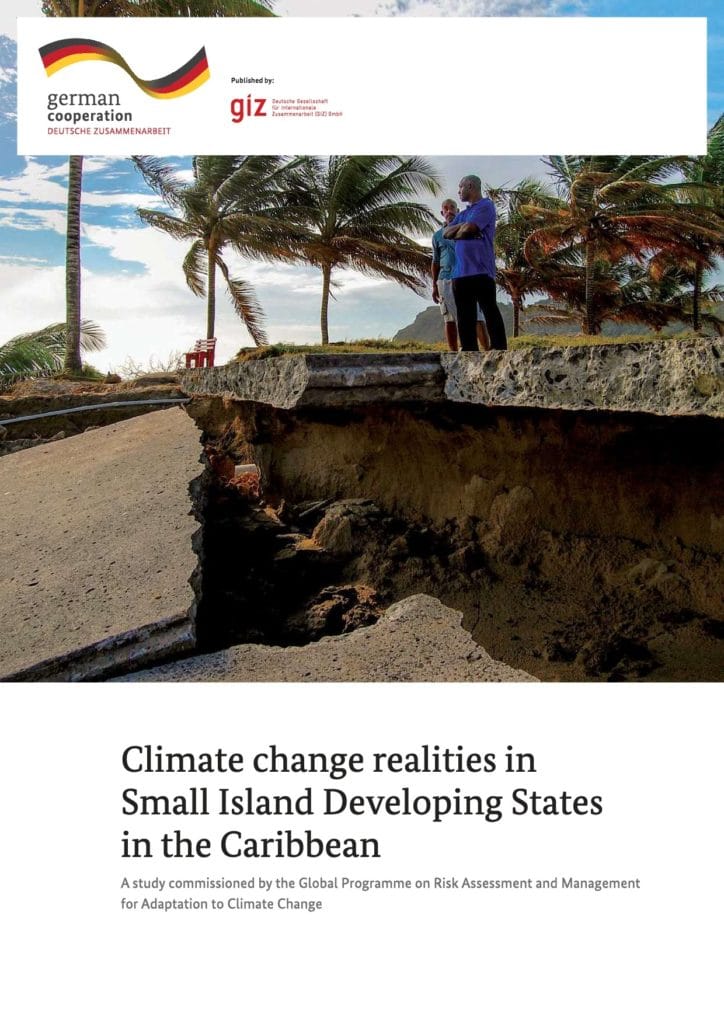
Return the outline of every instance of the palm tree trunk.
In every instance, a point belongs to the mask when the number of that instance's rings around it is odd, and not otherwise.
[[[596,333],[594,329],[594,305],[593,301],[595,244],[593,241],[587,240],[585,246],[585,310],[584,333],[588,335]]]
[[[66,250],[66,347],[64,363],[64,371],[76,374],[82,370],[80,343],[81,305],[81,265],[80,242],[81,206],[83,156],[69,156]]]
[[[328,321],[328,310],[331,280],[331,267],[327,264],[323,264],[322,268],[323,276],[323,286],[321,310],[321,338],[322,344],[329,344]]]
[[[215,277],[216,267],[214,250],[209,250],[208,255],[207,299],[207,317],[206,338],[210,339],[214,337],[215,321]]]
[[[693,298],[692,321],[693,329],[698,332],[701,327],[700,307],[701,303],[701,297],[702,279],[703,275],[701,263],[697,261],[695,267],[694,279]]]
[[[519,321],[521,305],[521,299],[514,296],[513,301],[513,337],[519,337]]]

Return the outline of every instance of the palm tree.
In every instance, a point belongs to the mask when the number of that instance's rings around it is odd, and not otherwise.
[[[376,156],[332,156],[326,161],[311,157],[299,165],[292,177],[288,200],[290,220],[310,233],[304,252],[306,260],[322,270],[321,337],[323,345],[329,342],[328,309],[334,271],[343,268],[392,280],[422,295],[430,265],[430,251],[410,239],[409,234],[426,235],[438,224],[429,208],[415,199],[421,194],[436,195],[439,191],[438,178],[429,164],[420,157]]]
[[[724,161],[724,115],[721,115],[709,131],[707,139],[707,153],[697,159],[686,168],[684,176],[687,188],[682,191],[681,199],[685,202],[693,201],[709,209],[713,220],[719,221],[720,231],[718,242],[704,239],[700,243],[700,252],[684,264],[690,272],[692,287],[692,326],[697,332],[701,326],[701,307],[706,298],[703,289],[704,276],[715,258],[724,254]]]
[[[628,278],[622,289],[623,300],[619,304],[615,319],[629,322],[642,322],[653,328],[657,333],[666,325],[675,321],[690,325],[698,333],[704,325],[714,329],[720,337],[724,330],[724,323],[712,307],[724,298],[724,289],[720,286],[705,287],[705,272],[715,269],[716,263],[715,259],[697,261],[697,280],[693,284],[690,268],[674,257],[657,255],[644,266],[635,263],[629,267]]]
[[[559,261],[540,261],[535,267],[525,257],[524,245],[534,226],[530,217],[523,210],[529,204],[544,206],[556,201],[547,187],[535,179],[525,178],[511,188],[498,188],[487,185],[485,190],[498,208],[498,215],[495,239],[495,246],[498,263],[496,278],[497,284],[510,297],[513,308],[513,336],[517,338],[520,332],[520,314],[524,308],[525,299],[530,295],[548,290],[547,285],[559,272]]]
[[[213,17],[220,16],[272,16],[270,10],[271,0],[190,0],[184,3],[172,0],[42,0],[42,13],[50,17],[136,17],[165,16]],[[80,236],[83,156],[75,155],[69,158],[66,254],[66,310],[67,338],[64,367],[67,372],[75,373],[81,371],[81,281]]]
[[[261,17],[272,16],[270,0],[189,0],[185,3],[174,0],[43,0],[42,7],[43,15],[54,17],[206,17],[244,17],[248,16]]]
[[[628,258],[597,270],[591,311],[593,334],[600,333],[604,320],[646,326],[658,333],[669,324],[675,322],[694,325],[693,294],[690,274],[674,254],[658,254],[644,263]],[[586,323],[586,294],[583,267],[570,267],[563,275],[553,275],[546,289],[555,303],[543,303],[536,306],[534,315],[530,318],[533,323],[553,325],[576,322]],[[699,312],[699,323],[696,330],[706,325],[721,336],[724,330],[724,322],[712,307],[724,298],[724,290],[719,285],[699,290],[702,308]]]
[[[533,219],[535,226],[525,245],[525,254],[534,265],[559,253],[580,249],[585,279],[585,333],[597,333],[594,300],[596,275],[625,257],[641,258],[647,252],[663,251],[676,252],[680,258],[695,258],[703,242],[714,242],[721,237],[721,223],[713,223],[707,207],[696,199],[695,190],[685,183],[672,183],[671,176],[693,162],[683,157],[637,156],[551,156],[547,162],[558,185],[559,201],[550,207],[533,204],[525,205],[524,212]]]
[[[66,344],[63,369],[69,373],[78,373],[82,370],[81,351],[81,212],[83,155],[70,155],[69,160],[67,198],[65,286],[66,290]]]
[[[285,183],[292,168],[298,166],[298,160],[287,164],[281,156],[200,156],[193,159],[193,180],[189,183],[178,178],[171,167],[151,157],[134,157],[134,161],[148,183],[177,214],[141,208],[138,212],[144,222],[178,239],[192,242],[182,265],[186,281],[193,294],[207,297],[206,338],[214,337],[216,305],[216,269],[224,276],[233,307],[258,346],[266,343],[261,311],[250,284],[232,276],[222,254],[227,247],[240,256],[291,262],[299,258],[304,234],[288,223],[285,211]]]
[[[16,336],[0,346],[0,387],[5,387],[18,380],[47,375],[57,371],[62,367],[66,347],[67,325],[63,323],[54,323],[36,331],[24,333]],[[100,351],[105,347],[106,341],[102,329],[92,321],[81,321],[80,344],[84,351]]]
[[[624,300],[623,286],[628,277],[626,259],[615,262],[599,261],[593,266],[593,287],[587,287],[587,275],[581,252],[572,249],[565,254],[566,262],[550,261],[544,289],[551,301],[537,304],[533,313],[529,318],[531,323],[551,325],[578,323],[585,334],[599,335],[604,321],[616,318],[616,314]]]

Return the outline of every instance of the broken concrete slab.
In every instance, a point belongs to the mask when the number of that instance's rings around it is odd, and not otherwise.
[[[210,369],[189,370],[181,373],[182,389],[191,396],[220,397],[269,405],[278,409],[349,407],[374,403],[449,402],[496,407],[527,407],[588,412],[609,411],[671,415],[724,416],[724,344],[709,338],[645,343],[543,347],[484,353],[440,353],[315,355],[307,354],[251,360]]]
[[[194,642],[193,618],[195,594],[189,581],[198,564],[192,541],[199,527],[191,513],[190,482],[201,475],[199,431],[185,412],[177,408],[156,412],[5,457],[0,460],[0,496],[2,500],[0,587],[0,677],[29,680],[92,679],[136,665],[160,654],[191,650]]]
[[[500,681],[537,682],[535,677],[494,660],[461,626],[462,614],[447,607],[434,597],[416,594],[392,605],[374,626],[360,628],[344,636],[327,637],[303,647],[284,648],[247,644],[210,654],[198,656],[122,677],[124,681],[225,681],[316,682],[320,681],[381,682],[496,682]]]
[[[463,611],[477,642],[507,663],[543,678],[721,679],[722,620],[721,554],[724,542],[724,496],[721,468],[723,418],[717,416],[495,407],[465,402],[354,405],[349,408],[289,410],[210,397],[186,407],[204,429],[216,459],[258,465],[265,502],[279,511],[283,526],[306,535],[297,550],[329,557],[333,565],[346,565],[334,579],[323,577],[323,561],[280,561],[254,540],[255,531],[228,532],[225,550],[218,540],[230,526],[224,506],[210,502],[209,533],[217,547],[207,563],[218,575],[218,619],[255,620],[255,631],[234,633],[233,626],[206,649],[245,643],[303,644],[280,612],[273,626],[256,611],[272,607],[265,590],[237,605],[226,598],[248,569],[248,556],[233,564],[229,552],[247,552],[257,564],[252,579],[274,580],[275,609],[288,608],[286,595],[298,592],[295,580],[321,580],[318,587],[361,582],[376,589],[385,605],[409,594],[426,592]],[[673,568],[642,593],[627,580],[626,572],[648,557]]]
[[[505,352],[491,352],[482,357],[467,358],[467,354],[444,354],[441,358],[446,377],[445,394],[450,401],[500,407],[527,407],[581,411],[599,410],[656,414],[665,416],[698,415],[720,417],[724,415],[724,343],[705,339],[634,344],[577,346],[554,348],[539,347]]]
[[[268,404],[281,409],[290,409],[304,406],[319,407],[329,406],[333,407],[376,402],[443,401],[444,377],[438,353],[413,353],[360,355],[331,353],[323,355],[308,354],[250,360],[207,369],[189,370],[181,373],[182,388],[187,394],[200,396],[223,395],[234,399]]]

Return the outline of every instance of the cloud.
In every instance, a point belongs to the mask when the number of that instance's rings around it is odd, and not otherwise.
[[[98,274],[86,271],[83,275],[83,315],[97,321],[106,330],[108,349],[91,357],[92,363],[102,369],[120,365],[129,357],[144,364],[153,356],[164,360],[170,352],[186,350],[203,331],[203,304],[186,290],[182,280],[174,285],[149,273],[140,278],[134,277],[132,285],[126,282],[122,273]],[[9,337],[63,319],[65,286],[63,267],[34,267],[31,276],[27,267],[19,262],[3,265],[3,296],[5,308],[3,335]],[[243,343],[240,336],[237,348]]]
[[[67,163],[48,165],[33,157],[27,157],[22,172],[0,181],[0,201],[29,201],[36,204],[45,203],[65,208],[67,197]],[[140,205],[151,206],[161,205],[161,199],[150,192],[128,192],[104,190],[99,182],[94,182],[93,187],[84,189],[82,199],[83,205],[100,207],[117,206],[126,206],[135,208]],[[85,157],[83,164],[85,181],[92,175],[102,174],[104,178],[118,176],[106,173],[113,167],[123,168],[126,161],[105,157]]]
[[[3,179],[0,183],[0,203],[29,203],[33,205],[46,204],[64,208],[67,201],[66,188],[61,184],[53,180],[60,173],[58,168],[46,165],[32,158],[27,158],[23,170],[20,174]]]
[[[102,273],[83,270],[83,315],[99,322],[108,336],[108,348],[90,359],[100,370],[119,366],[129,357],[145,365],[152,356],[165,362],[170,352],[185,352],[205,330],[205,301],[192,295],[186,286],[181,267],[186,245],[146,226],[117,227],[87,224],[85,230],[86,244],[103,246],[115,260],[140,262],[145,270],[132,276],[116,270]],[[311,344],[319,340],[319,310],[321,298],[321,274],[316,269],[244,261],[227,252],[231,272],[252,284],[266,315],[269,340]],[[428,303],[393,284],[345,271],[338,275],[343,286],[330,308],[330,331],[333,339],[388,336],[413,318]],[[3,262],[3,336],[7,338],[64,318],[65,285],[63,268],[17,259]],[[217,358],[220,363],[229,359],[242,347],[250,345],[250,337],[233,312],[222,282],[217,283]]]
[[[33,158],[26,158],[22,173],[0,180],[0,226],[24,230],[50,230],[64,235],[66,227],[67,188],[67,165],[49,165]],[[95,182],[92,189],[83,190],[82,203],[85,209],[109,211],[115,220],[130,216],[135,219],[135,209],[139,206],[156,207],[161,205],[161,199],[149,193],[103,191]],[[95,157],[83,162],[88,175],[104,173],[120,161]]]
[[[120,261],[141,263],[148,269],[153,269],[165,282],[173,277],[171,268],[178,268],[188,247],[157,230],[141,225],[137,222],[136,226],[121,227],[86,224],[85,229],[86,238],[90,243],[107,249],[112,257]]]
[[[47,265],[47,260],[39,257],[32,257],[10,256],[0,255],[0,263],[7,263],[15,265],[28,266]]]
[[[65,211],[60,209],[55,210],[51,209],[38,208],[28,205],[20,207],[11,205],[4,206],[0,205],[0,227],[24,231],[51,231],[61,235],[65,234],[66,226],[66,218]],[[0,189],[0,203],[4,200]]]
[[[584,9],[584,0],[380,0],[374,13],[384,16],[399,16],[428,17],[435,16],[458,17],[508,16],[538,16],[559,14],[563,10]]]
[[[82,314],[101,323],[108,337],[108,348],[91,359],[101,369],[120,366],[128,357],[145,364],[152,356],[165,361],[170,352],[187,351],[205,329],[205,302],[188,291],[181,266],[188,245],[140,223],[135,213],[136,205],[161,204],[155,195],[107,192],[108,176],[116,172],[113,160],[92,157],[85,162],[89,186],[84,192]],[[313,342],[319,340],[320,271],[308,266],[247,262],[227,251],[227,261],[233,274],[251,283],[266,314],[268,335],[272,341]],[[412,319],[424,301],[396,286],[344,271],[337,276],[342,287],[330,310],[330,328],[333,339],[388,334]],[[63,236],[66,216],[66,162],[26,159],[21,171],[0,181],[0,226],[27,232],[47,230]],[[65,287],[63,266],[47,265],[40,243],[25,257],[3,261],[4,336],[8,337],[64,318]],[[217,283],[217,358],[222,362],[251,342],[248,333],[233,312],[222,280]],[[101,262],[92,254],[100,249],[107,255]],[[112,216],[102,216],[112,206]]]
[[[588,8],[590,0],[279,0],[275,8],[279,14],[297,16],[339,16],[343,15],[417,17],[424,16],[455,17],[478,16],[536,16],[578,12]]]
[[[388,287],[388,283],[380,278],[369,277],[351,270],[341,270],[334,273],[332,281],[333,290],[339,293],[344,292],[344,297],[351,296],[355,293],[361,292],[365,293],[377,289]],[[321,296],[321,272],[313,270],[310,276],[306,281],[300,281],[298,271],[291,290],[300,295],[312,295]]]
[[[85,156],[83,163],[83,167],[84,175],[103,172],[105,176],[111,176],[104,173],[119,165],[120,162],[117,156]]]

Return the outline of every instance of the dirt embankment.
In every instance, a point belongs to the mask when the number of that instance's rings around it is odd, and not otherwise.
[[[0,456],[29,448],[134,417],[164,406],[149,404],[158,400],[185,398],[174,374],[151,374],[137,380],[118,383],[40,379],[20,382],[0,395]],[[145,405],[113,406],[118,402],[150,403]]]
[[[724,497],[719,466],[723,425],[712,418],[400,404],[373,405],[350,410],[282,411],[258,404],[197,398],[189,410],[212,444],[212,461],[224,474],[234,462],[254,462],[262,469],[263,505],[225,496],[212,503],[206,536],[215,538],[208,555],[207,593],[219,595],[211,618],[226,631],[224,641],[290,643],[372,622],[389,603],[414,593],[427,593],[464,612],[464,625],[492,656],[544,679],[677,680],[722,678],[722,623],[721,556],[724,538]]]

